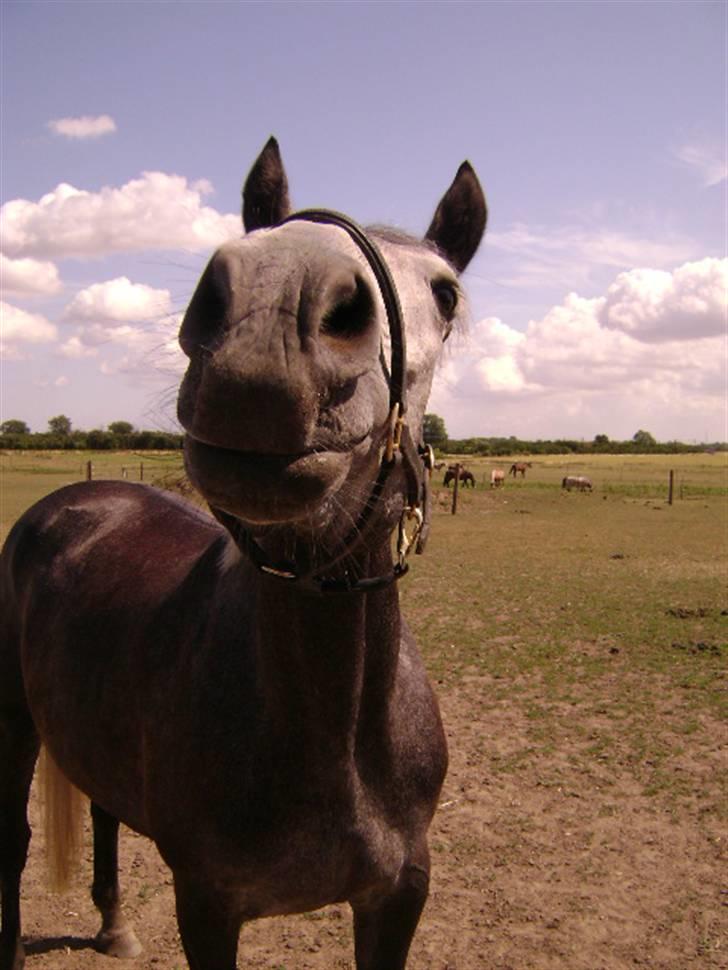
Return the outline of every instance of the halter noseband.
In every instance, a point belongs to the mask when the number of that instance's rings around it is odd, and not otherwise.
[[[211,510],[226,527],[259,571],[316,592],[363,592],[390,584],[409,571],[405,559],[413,546],[418,554],[423,552],[429,530],[430,506],[429,480],[434,460],[432,449],[425,445],[416,447],[406,422],[406,340],[402,310],[394,281],[380,250],[360,226],[346,215],[330,210],[308,209],[294,213],[281,222],[305,221],[336,226],[346,231],[365,257],[376,279],[386,311],[391,343],[391,361],[389,371],[390,408],[386,442],[378,474],[358,519],[342,543],[342,550],[323,566],[300,575],[293,564],[271,564],[259,544],[237,518],[217,508]],[[343,560],[362,542],[389,475],[399,462],[402,466],[406,479],[407,501],[399,522],[397,558],[390,573],[378,577],[333,579],[323,575]],[[407,522],[414,519],[415,525],[411,535],[407,535]]]

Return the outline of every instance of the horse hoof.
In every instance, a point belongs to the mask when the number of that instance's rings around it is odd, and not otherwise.
[[[25,964],[25,952],[22,944],[13,940],[8,946],[4,945],[4,941],[0,940],[0,967],[10,970],[24,970]]]
[[[95,948],[100,952],[106,955],[121,959],[132,959],[140,955],[142,951],[142,946],[134,932],[130,927],[120,931],[100,931],[94,941]]]

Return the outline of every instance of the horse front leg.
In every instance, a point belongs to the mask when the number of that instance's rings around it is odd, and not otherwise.
[[[130,960],[142,953],[142,947],[134,931],[123,916],[118,877],[118,839],[119,821],[93,802],[91,808],[94,845],[94,874],[92,888],[92,899],[102,918],[102,926],[94,941],[96,949],[107,955]]]
[[[224,894],[203,883],[195,876],[174,872],[174,883],[178,926],[184,951],[191,970],[236,970],[236,963],[238,940],[242,919],[237,908]]]
[[[410,946],[429,892],[429,858],[425,857],[406,865],[403,869],[394,892],[387,896],[352,904],[354,915],[355,954],[357,970],[404,970]]]

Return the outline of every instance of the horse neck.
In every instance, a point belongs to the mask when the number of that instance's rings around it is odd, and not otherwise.
[[[395,584],[367,593],[310,594],[259,573],[257,577],[257,646],[260,681],[268,715],[284,731],[295,725],[296,732],[326,745],[351,752],[362,730],[381,721],[386,716],[399,655],[401,624],[398,593]],[[392,571],[388,544],[380,552],[368,555],[364,574],[373,575]]]

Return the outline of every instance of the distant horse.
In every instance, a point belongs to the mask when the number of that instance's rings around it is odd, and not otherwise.
[[[501,468],[496,468],[491,470],[490,483],[490,488],[497,488],[503,486],[505,478],[505,472]]]
[[[474,476],[470,471],[460,468],[459,481],[465,488],[469,486],[475,488],[475,484],[476,484]],[[457,474],[457,465],[450,465],[445,474],[443,481],[444,486],[448,488],[451,481],[455,481]]]
[[[141,946],[121,912],[117,868],[118,821],[153,840],[172,872],[180,939],[191,970],[235,970],[239,931],[245,920],[350,903],[357,970],[402,970],[429,889],[428,833],[447,766],[447,747],[438,707],[412,634],[401,615],[396,580],[406,572],[407,549],[421,550],[428,527],[431,451],[422,440],[423,416],[443,340],[468,314],[458,278],[477,248],[487,220],[484,197],[473,168],[465,161],[436,210],[424,241],[389,230],[364,230],[341,214],[316,209],[290,214],[287,179],[275,139],[270,139],[247,178],[243,195],[244,234],[221,245],[204,272],[181,324],[180,345],[190,361],[177,399],[188,475],[210,506],[212,516],[153,487],[109,480],[70,485],[42,499],[20,518],[7,539],[0,567],[0,889],[2,893],[1,970],[22,970],[20,883],[28,848],[27,798],[41,742],[50,754],[60,820],[70,803],[71,783],[90,797],[94,837],[93,900],[103,920],[94,946],[108,955],[137,957]],[[394,562],[390,536],[400,527]]]
[[[519,473],[525,479],[526,469],[532,467],[532,462],[517,462],[512,464],[509,470],[509,474],[516,478]]]
[[[590,479],[585,476],[565,476],[562,481],[562,488],[569,491],[573,488],[583,492],[586,491],[592,491],[592,484]]]

